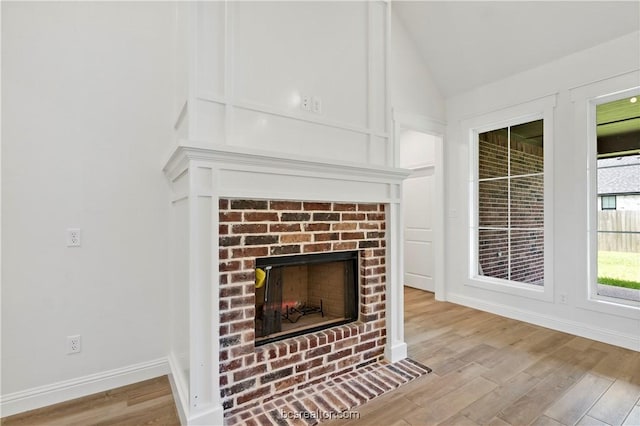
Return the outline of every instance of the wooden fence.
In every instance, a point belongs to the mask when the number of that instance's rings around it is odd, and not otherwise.
[[[640,253],[640,211],[608,210],[598,212],[598,250],[607,251],[630,252]]]

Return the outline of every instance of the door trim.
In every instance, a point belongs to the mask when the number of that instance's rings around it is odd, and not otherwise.
[[[446,127],[446,123],[440,120],[392,108],[394,148],[394,166],[399,168],[400,154],[399,137],[402,130],[411,130],[429,134],[437,137],[435,145],[435,196],[436,208],[433,209],[434,218],[434,287],[436,300],[447,301],[446,293],[444,259],[445,253],[445,226],[444,222],[446,202],[444,187],[444,147]],[[401,273],[404,277],[404,262],[399,262],[402,268]],[[404,234],[402,237],[401,250],[404,249]],[[404,260],[404,254],[402,250],[399,256]],[[405,225],[401,223],[401,230]],[[400,208],[402,209],[402,202]]]

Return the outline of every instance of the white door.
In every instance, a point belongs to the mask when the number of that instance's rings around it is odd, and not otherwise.
[[[403,182],[404,257],[404,284],[413,287],[428,291],[434,292],[435,288],[434,281],[435,269],[434,254],[434,209],[443,207],[436,205],[436,190],[435,175],[437,164],[435,164],[435,145],[437,136],[408,130],[401,133],[400,141],[400,150],[401,166],[412,169],[413,173]]]

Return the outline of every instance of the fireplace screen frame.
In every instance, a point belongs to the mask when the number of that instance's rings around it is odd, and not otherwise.
[[[276,268],[282,268],[292,266],[309,265],[338,262],[345,262],[345,319],[315,326],[294,329],[286,333],[279,333],[274,337],[265,336],[260,338],[256,332],[255,347],[298,336],[358,321],[359,310],[360,280],[359,268],[360,262],[360,253],[357,249],[353,251],[346,251],[300,254],[274,257],[256,258],[255,262],[256,268],[272,271]],[[264,283],[265,288],[269,285],[269,274]],[[256,307],[256,322],[258,317],[257,302]]]

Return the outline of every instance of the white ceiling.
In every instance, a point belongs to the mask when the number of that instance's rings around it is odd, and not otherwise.
[[[444,96],[448,97],[546,63],[567,55],[636,31],[640,30],[640,1],[407,1],[393,1],[392,6],[411,36]]]

